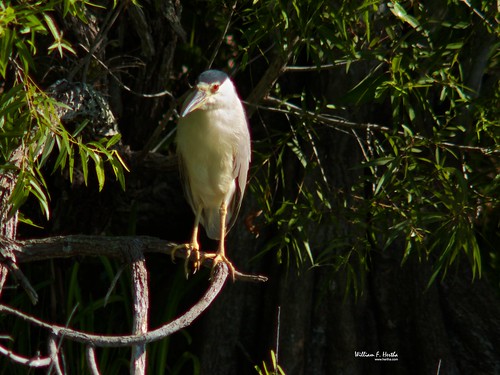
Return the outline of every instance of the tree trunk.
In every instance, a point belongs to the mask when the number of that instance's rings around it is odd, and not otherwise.
[[[12,207],[10,200],[18,178],[18,174],[14,169],[0,174],[0,236],[10,240],[15,240],[17,234],[18,216],[16,211],[13,215],[11,211]],[[16,167],[20,167],[23,148],[21,145],[12,154],[10,162]],[[8,269],[4,264],[0,263],[0,296],[1,298],[3,287],[8,275]],[[10,252],[9,248],[0,248],[2,253],[0,258],[6,259],[10,259],[15,262],[15,260]]]

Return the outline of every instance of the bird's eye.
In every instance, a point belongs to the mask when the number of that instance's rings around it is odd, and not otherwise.
[[[220,86],[220,84],[214,84],[211,86],[211,90],[213,94],[214,93],[218,91]]]

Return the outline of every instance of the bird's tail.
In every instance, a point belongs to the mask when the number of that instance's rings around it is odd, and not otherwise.
[[[207,234],[209,238],[216,240],[220,240],[220,208],[211,208],[209,209],[204,209],[202,213],[201,219],[201,223],[205,229]],[[232,216],[230,212],[228,212],[226,218],[226,230],[230,229],[227,227],[231,220],[231,216]]]

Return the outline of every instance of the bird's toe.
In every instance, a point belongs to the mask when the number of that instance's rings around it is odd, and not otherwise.
[[[212,278],[216,267],[219,263],[225,263],[227,266],[232,280],[234,281],[235,279],[235,274],[236,270],[232,263],[224,254],[219,253],[215,253],[213,254],[205,254],[204,257],[210,259],[212,259],[211,278]]]
[[[199,245],[198,243],[186,243],[184,244],[178,245],[173,248],[171,252],[171,257],[173,262],[175,263],[176,252],[181,249],[185,250],[185,254],[184,271],[187,279],[188,279],[190,272],[189,264],[192,260],[193,266],[193,274],[197,272],[200,268],[202,264],[200,252]]]

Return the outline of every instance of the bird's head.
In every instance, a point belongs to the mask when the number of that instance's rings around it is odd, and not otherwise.
[[[184,103],[181,112],[181,117],[185,117],[190,113],[199,109],[204,110],[222,107],[233,103],[234,98],[238,98],[234,86],[226,73],[218,70],[208,70],[199,75],[197,82],[193,90]]]

